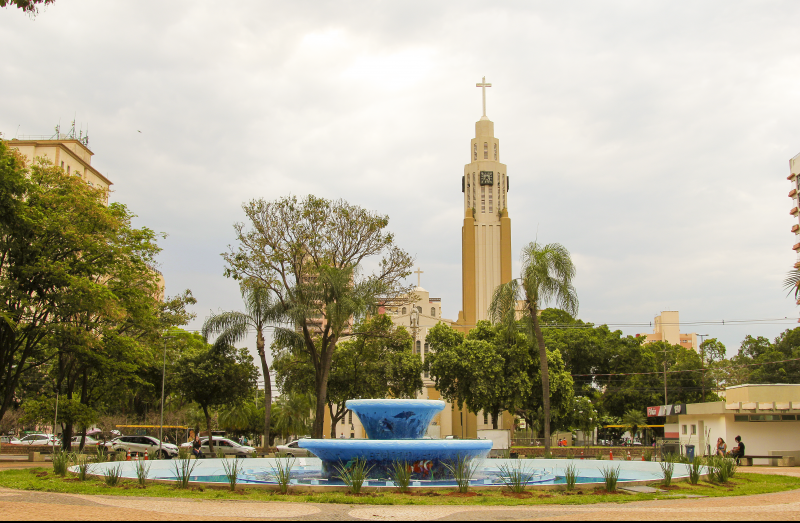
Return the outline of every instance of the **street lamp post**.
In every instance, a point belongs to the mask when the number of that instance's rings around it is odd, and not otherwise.
[[[165,381],[165,369],[166,355],[167,339],[171,339],[175,336],[163,336],[164,342],[163,360],[162,369],[162,378],[161,401],[160,426],[159,439],[159,458],[161,458],[163,454],[162,448],[163,432],[163,423],[164,403]]]

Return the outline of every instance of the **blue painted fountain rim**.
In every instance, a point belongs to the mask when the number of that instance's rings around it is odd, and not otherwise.
[[[412,447],[413,448],[440,448],[469,450],[480,449],[491,449],[493,440],[485,439],[417,439],[409,438],[407,439],[373,440],[367,439],[302,439],[297,442],[300,448],[351,448],[356,447],[360,448],[393,449]]]
[[[392,399],[359,399],[357,400],[347,400],[345,404],[347,408],[352,410],[359,407],[375,407],[398,408],[428,410],[430,409],[443,410],[446,405],[445,401],[437,400]]]

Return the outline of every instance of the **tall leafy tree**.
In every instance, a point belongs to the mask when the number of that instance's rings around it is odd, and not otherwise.
[[[451,328],[441,323],[432,328],[426,339],[432,349],[426,360],[430,373],[443,397],[457,403],[459,407],[465,404],[470,411],[475,412],[482,410],[490,414],[494,428],[498,428],[498,420],[501,412],[508,411],[515,413],[525,405],[526,399],[530,395],[532,379],[528,372],[531,366],[529,346],[524,334],[516,331],[509,337],[503,327],[491,325],[488,321],[481,321],[463,339],[446,331]],[[447,339],[461,342],[454,344],[446,343]]]
[[[578,309],[578,300],[576,292],[572,284],[576,271],[568,250],[560,244],[555,243],[544,245],[533,242],[523,248],[521,277],[501,286],[495,290],[489,312],[493,321],[504,324],[509,331],[517,328],[517,316],[521,313],[521,323],[528,333],[531,340],[535,339],[538,346],[540,369],[542,381],[542,394],[544,422],[545,453],[550,451],[550,423],[551,419],[550,398],[550,381],[547,350],[539,318],[539,312],[547,303],[552,302],[559,308],[574,316]],[[520,312],[517,306],[518,301],[523,301],[524,306]]]
[[[281,305],[273,300],[270,290],[264,286],[257,280],[247,280],[242,282],[240,286],[243,299],[245,303],[246,312],[231,311],[214,314],[205,321],[202,330],[202,335],[206,340],[211,335],[218,335],[213,346],[220,348],[241,342],[247,337],[250,329],[256,330],[256,347],[260,360],[266,398],[272,398],[272,389],[270,369],[266,358],[264,328],[286,319]],[[270,441],[270,430],[271,402],[267,400],[264,411],[264,426],[263,433],[265,445]]]
[[[212,408],[239,402],[252,394],[258,380],[258,371],[246,349],[237,349],[231,346],[221,347],[206,346],[198,350],[187,350],[181,359],[178,371],[178,381],[185,395],[200,406],[204,415],[209,436],[208,445],[213,453],[213,440],[211,432]],[[201,342],[203,337],[195,335]]]
[[[404,327],[396,328],[387,314],[380,314],[357,324],[354,329],[359,334],[338,343],[334,352],[328,386],[327,405],[331,418],[331,437],[335,437],[337,424],[347,415],[346,401],[350,399],[396,397],[413,397],[422,387],[422,362],[420,356],[412,351],[413,339]],[[278,350],[274,367],[284,392],[299,394],[313,392],[313,369],[304,351]]]
[[[313,431],[314,437],[322,438],[324,414],[327,403],[327,389],[335,347],[341,336],[349,331],[355,321],[374,309],[379,298],[398,296],[411,290],[402,286],[402,280],[411,273],[412,258],[394,244],[394,236],[385,230],[388,225],[388,218],[341,200],[335,201],[309,196],[301,201],[292,196],[274,201],[254,200],[243,206],[251,227],[241,223],[235,225],[238,246],[223,254],[227,266],[224,274],[233,278],[258,280],[275,295],[293,325],[293,329],[276,329],[275,336],[281,346],[304,351],[308,356],[314,370],[316,404]],[[370,274],[363,273],[363,263],[376,260],[377,271]]]

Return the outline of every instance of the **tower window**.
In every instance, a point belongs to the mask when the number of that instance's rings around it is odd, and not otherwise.
[[[494,143],[494,160],[497,161],[498,159],[498,148],[497,143]]]
[[[477,160],[477,143],[474,143],[473,146],[473,159],[476,160]]]
[[[488,144],[486,141],[484,144],[484,159],[488,159]]]
[[[404,315],[408,312],[407,311],[406,307],[403,307],[402,310],[402,315]]]
[[[489,192],[488,196],[489,200],[489,213],[493,213],[493,189],[490,185],[489,188]]]
[[[437,308],[433,307],[431,309],[431,315],[432,317],[436,317],[436,309]]]
[[[486,186],[481,186],[481,213],[485,213],[485,192]]]

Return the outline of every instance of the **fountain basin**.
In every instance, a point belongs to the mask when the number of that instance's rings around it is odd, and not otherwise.
[[[417,439],[395,440],[335,439],[305,439],[299,441],[299,446],[313,452],[321,461],[321,477],[327,479],[332,479],[339,475],[338,467],[350,468],[356,459],[365,460],[369,470],[368,477],[372,479],[388,479],[392,477],[392,468],[394,463],[404,461],[411,470],[413,479],[452,478],[452,474],[445,465],[458,459],[484,459],[492,447],[492,440],[427,440]]]
[[[356,413],[370,440],[413,439],[420,439],[424,436],[428,426],[435,415],[444,409],[445,401],[435,400],[374,399],[346,400],[346,407]]]

